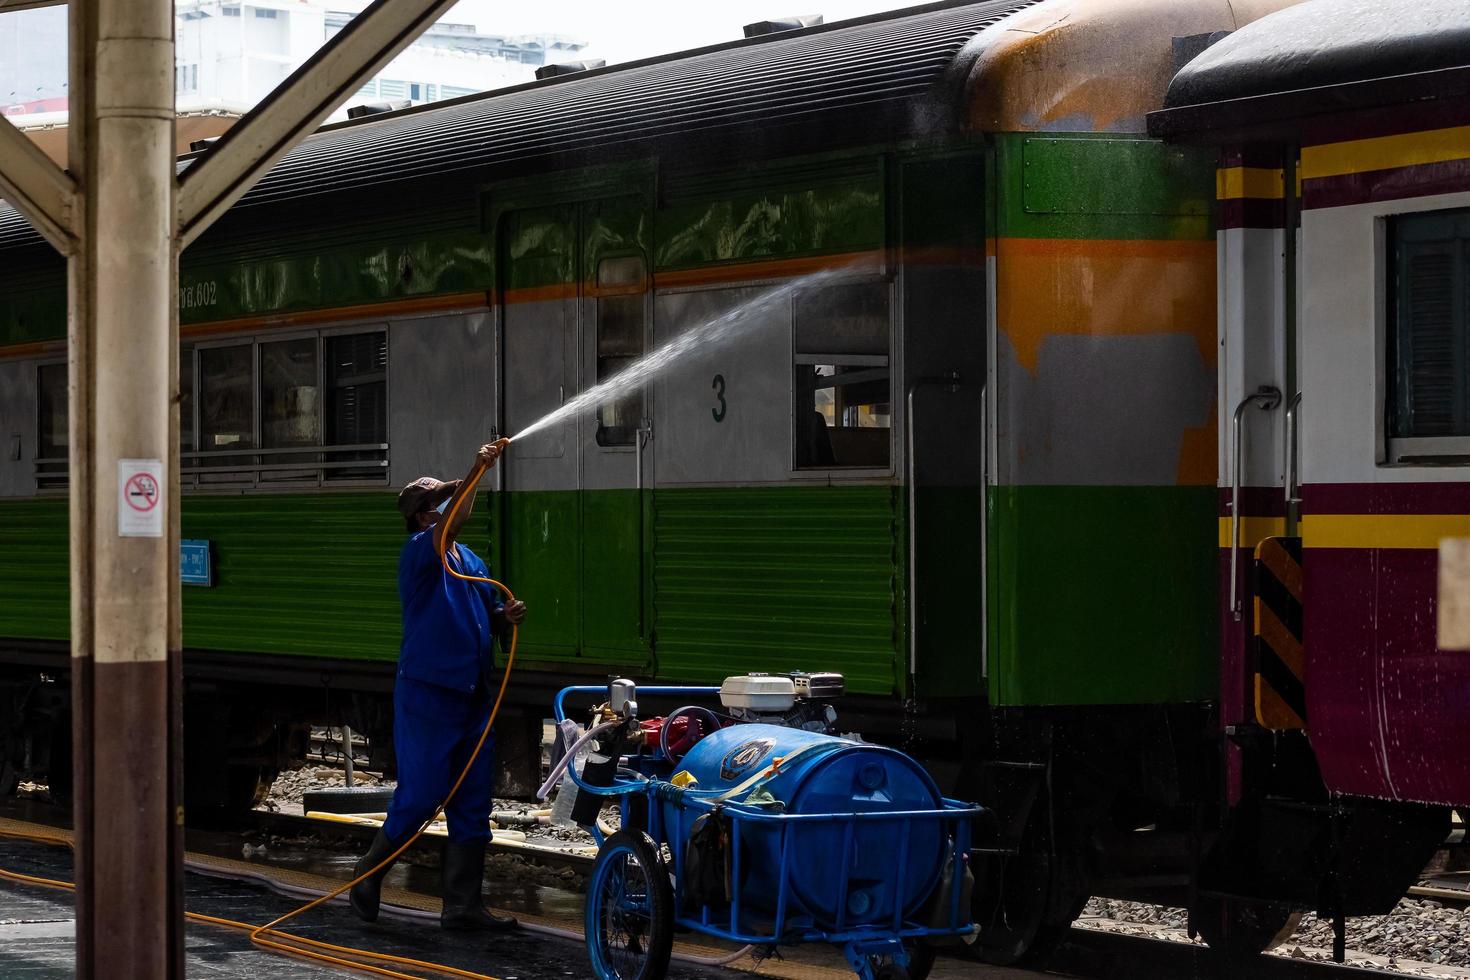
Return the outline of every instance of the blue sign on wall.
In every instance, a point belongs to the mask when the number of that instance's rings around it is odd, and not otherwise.
[[[181,539],[181,582],[185,584],[212,586],[212,567],[210,541],[206,539]]]

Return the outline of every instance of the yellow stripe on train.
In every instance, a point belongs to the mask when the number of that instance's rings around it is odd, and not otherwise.
[[[1299,526],[1305,548],[1372,549],[1390,548],[1436,550],[1443,538],[1470,537],[1470,515],[1304,515]],[[1241,518],[1238,547],[1253,548],[1263,539],[1284,534],[1284,519],[1275,517],[1248,517]],[[1231,519],[1227,516],[1218,519],[1218,546],[1223,549],[1230,546]]]

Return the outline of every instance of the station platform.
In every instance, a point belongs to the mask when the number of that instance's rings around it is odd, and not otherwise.
[[[428,961],[505,980],[559,980],[591,976],[582,940],[523,930],[513,934],[480,937],[440,931],[437,922],[439,907],[433,872],[417,867],[408,875],[396,873],[383,888],[384,913],[374,925],[360,922],[343,901],[322,906],[283,926],[285,932],[324,942]],[[247,923],[265,923],[300,906],[313,894],[331,890],[347,878],[352,856],[341,854],[327,872],[275,866],[192,851],[187,854],[186,905],[189,911]],[[73,976],[75,925],[72,892],[0,879],[0,976],[10,980],[57,980]],[[249,978],[253,980],[311,980],[364,975],[351,969],[300,959],[253,945],[245,931],[189,921],[186,933],[186,973],[189,978]],[[757,963],[747,955],[726,965],[708,966],[676,959],[667,975],[678,980],[738,980],[755,975],[792,980],[836,980],[853,977],[834,950],[826,947],[803,947]],[[68,848],[3,837],[3,833],[69,837],[69,831],[0,816],[0,869],[41,878],[71,881],[73,856]],[[580,933],[581,895],[568,893],[555,908],[528,911],[524,894],[501,904],[527,925]],[[679,941],[675,952],[709,961],[728,959],[734,948]],[[947,963],[933,973],[935,980],[950,974]],[[394,886],[395,878],[411,887]]]

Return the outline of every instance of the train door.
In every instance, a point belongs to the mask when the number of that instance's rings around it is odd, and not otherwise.
[[[579,459],[576,419],[562,419],[518,440],[507,455],[501,475],[503,489],[497,543],[507,581],[534,612],[523,635],[522,650],[534,656],[558,659],[574,656],[581,646],[581,511],[579,501]],[[504,410],[507,435],[521,434],[573,396],[578,386],[577,342],[578,320],[578,210],[575,205],[557,205],[508,212],[499,221]]]
[[[598,661],[643,665],[648,654],[645,551],[648,525],[645,494],[652,454],[643,452],[652,433],[647,388],[615,392],[591,406],[575,421],[581,464],[582,656]],[[643,196],[624,196],[583,203],[579,209],[581,249],[581,349],[583,390],[612,379],[642,357],[650,334],[651,286],[648,251],[651,209]]]
[[[643,665],[648,657],[644,548],[647,538],[643,486],[647,471],[648,408],[641,391],[630,391],[584,407],[518,440],[507,457],[504,472],[502,561],[518,592],[535,611],[521,643],[527,652],[544,659]],[[648,198],[630,195],[504,211],[499,222],[506,434],[520,434],[589,388],[615,375],[641,357],[649,331]]]

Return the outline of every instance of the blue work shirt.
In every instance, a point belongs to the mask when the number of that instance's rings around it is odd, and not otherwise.
[[[432,528],[413,534],[403,548],[399,560],[398,584],[402,610],[403,635],[397,676],[458,691],[475,692],[492,667],[492,616],[504,609],[498,590],[485,583],[471,583],[450,575],[441,564]],[[450,564],[460,573],[485,577],[490,574],[484,562],[462,543],[450,550]]]

